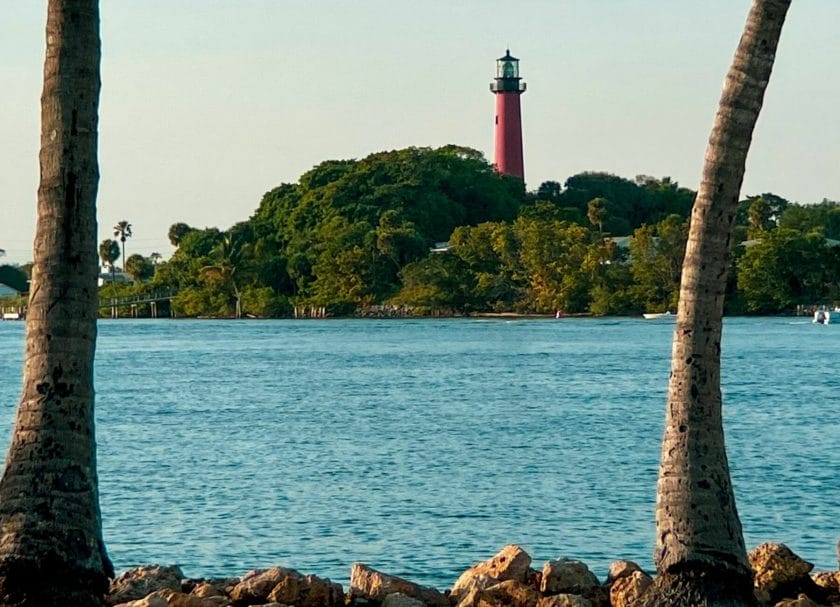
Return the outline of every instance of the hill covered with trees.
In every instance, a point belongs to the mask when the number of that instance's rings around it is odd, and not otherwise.
[[[177,250],[170,260],[155,265],[135,263],[151,281],[127,290],[174,289],[179,293],[173,303],[178,314],[188,316],[290,316],[294,307],[327,309],[328,313],[461,313],[499,311],[622,314],[675,309],[689,213],[696,193],[667,178],[639,176],[631,180],[606,173],[587,172],[569,177],[565,182],[546,181],[534,192],[525,192],[521,181],[500,175],[476,150],[455,146],[415,148],[376,153],[360,160],[325,161],[301,176],[296,184],[282,184],[266,193],[251,217],[224,231],[174,223],[168,234]],[[793,204],[771,193],[743,200],[737,229],[738,243],[728,302],[730,313],[766,313],[786,311],[797,305],[837,302],[840,252],[840,204],[828,201],[812,206]]]

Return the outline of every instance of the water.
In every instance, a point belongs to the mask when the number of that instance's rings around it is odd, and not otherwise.
[[[537,562],[563,555],[585,560],[602,579],[612,559],[629,558],[651,567],[654,499],[673,324],[632,319],[495,320],[451,319],[446,320],[210,321],[101,321],[96,366],[98,452],[105,539],[117,569],[153,562],[180,564],[188,576],[238,575],[253,567],[281,564],[346,583],[354,560],[426,584],[449,587],[463,569],[509,543],[520,543]],[[763,541],[782,541],[824,570],[835,568],[834,544],[840,532],[837,454],[840,435],[837,407],[838,378],[834,355],[840,348],[840,326],[818,326],[792,318],[726,319],[724,341],[724,400],[730,462],[748,547]],[[23,323],[0,323],[0,422],[10,428],[21,385]]]

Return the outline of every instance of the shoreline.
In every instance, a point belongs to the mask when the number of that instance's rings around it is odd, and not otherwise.
[[[533,563],[530,555],[517,544],[509,544],[491,558],[474,564],[460,574],[448,589],[441,590],[379,571],[359,562],[352,564],[348,588],[333,581],[283,566],[251,570],[237,578],[186,578],[178,566],[148,565],[127,570],[112,580],[106,604],[118,607],[144,607],[171,605],[194,607],[286,606],[299,607],[447,607],[627,607],[655,588],[654,577],[633,561],[613,560],[606,577],[602,580],[595,576],[583,561],[561,557],[539,565]],[[802,559],[783,544],[764,543],[750,551],[748,557],[754,578],[754,593],[758,605],[835,605],[840,603],[840,571],[814,572],[812,564]]]

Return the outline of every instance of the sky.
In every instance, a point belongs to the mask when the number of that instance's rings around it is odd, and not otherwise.
[[[545,180],[561,181],[581,171],[606,171],[632,180],[638,174],[667,177],[696,190],[707,142],[724,78],[742,30],[751,0],[354,0],[105,0],[101,1],[102,75],[100,130],[99,240],[113,236],[111,227],[122,219],[132,223],[134,235],[127,243],[127,254],[172,253],[166,232],[173,222],[224,229],[251,216],[264,193],[329,159],[361,158],[373,152],[416,146],[464,145],[480,150],[492,163],[494,100],[489,88],[497,59],[509,48],[520,60],[520,73],[527,85],[522,104],[526,184],[533,191]],[[840,19],[839,0],[794,0],[786,21],[774,71],[751,148],[742,196],[771,192],[801,203],[840,199],[840,45],[836,29]],[[34,238],[46,0],[4,0],[0,6],[0,241],[7,262],[29,262]]]

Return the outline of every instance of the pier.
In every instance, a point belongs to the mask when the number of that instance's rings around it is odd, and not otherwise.
[[[120,308],[129,308],[131,318],[137,318],[139,306],[144,305],[149,305],[151,318],[158,318],[159,314],[158,305],[165,303],[168,314],[167,316],[173,318],[175,317],[171,304],[172,299],[177,295],[177,291],[173,290],[159,290],[126,297],[110,297],[100,298],[99,305],[99,309],[110,308],[110,318],[119,318]]]

